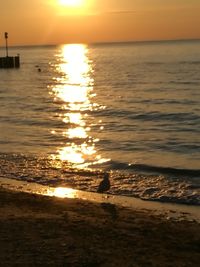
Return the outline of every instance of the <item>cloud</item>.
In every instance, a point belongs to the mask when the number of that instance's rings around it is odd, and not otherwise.
[[[111,11],[95,12],[95,11],[90,13],[84,14],[87,16],[112,16],[113,14],[113,16],[117,15],[115,16],[122,15],[130,15],[138,13],[134,10],[114,10],[112,11],[111,9]]]

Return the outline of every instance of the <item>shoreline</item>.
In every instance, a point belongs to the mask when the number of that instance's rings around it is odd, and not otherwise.
[[[48,196],[53,196],[61,198],[68,198],[84,200],[91,201],[95,203],[107,203],[112,204],[123,207],[128,208],[140,210],[148,210],[152,212],[156,215],[161,215],[168,219],[181,220],[186,220],[195,221],[200,223],[200,206],[194,205],[190,205],[175,203],[159,202],[157,201],[143,200],[139,198],[123,196],[106,194],[102,194],[74,189],[65,187],[52,187],[39,184],[32,182],[30,183],[13,179],[0,177],[0,187],[11,190],[21,192],[43,195]]]
[[[74,198],[61,198],[17,191],[4,188],[0,185],[0,244],[1,248],[0,253],[0,261],[3,266],[44,266],[101,267],[139,267],[143,267],[150,266],[155,267],[180,266],[195,267],[199,266],[200,252],[200,224],[194,220],[182,219],[175,219],[166,217],[164,213],[156,214],[153,210],[137,208],[126,207],[107,202],[107,198],[104,198],[104,202],[97,202]]]

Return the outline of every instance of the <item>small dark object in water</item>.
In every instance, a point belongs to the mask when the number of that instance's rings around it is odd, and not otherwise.
[[[101,181],[97,190],[98,193],[102,193],[109,190],[110,188],[110,186],[109,173],[105,173],[103,180]]]
[[[38,68],[38,72],[41,72],[41,70],[42,69]]]

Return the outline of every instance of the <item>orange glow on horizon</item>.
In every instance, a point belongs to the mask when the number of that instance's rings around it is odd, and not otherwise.
[[[99,1],[91,0],[58,0],[30,1],[20,0],[21,4],[14,3],[17,1],[2,1],[0,12],[1,21],[0,28],[0,32],[5,32],[5,24],[10,35],[9,42],[10,45],[26,45],[82,43],[111,42],[161,40],[186,39],[200,39],[199,27],[200,23],[200,2],[197,0],[187,1],[189,0],[159,1],[142,1],[138,0],[134,1],[130,0],[124,1],[109,1],[103,0]]]

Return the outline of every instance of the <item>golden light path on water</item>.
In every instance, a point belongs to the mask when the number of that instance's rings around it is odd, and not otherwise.
[[[55,79],[57,84],[51,89],[54,96],[54,101],[59,103],[59,98],[60,100],[61,110],[67,112],[58,115],[66,125],[65,129],[62,133],[62,137],[66,137],[66,142],[63,146],[59,147],[56,154],[51,156],[55,159],[58,159],[62,161],[66,161],[74,167],[86,167],[95,164],[104,162],[108,160],[102,158],[97,152],[95,148],[95,143],[99,141],[90,135],[91,126],[89,122],[89,111],[93,111],[94,109],[98,108],[98,104],[92,102],[92,98],[96,95],[93,92],[93,86],[94,82],[92,77],[93,69],[92,63],[87,56],[88,50],[87,46],[82,44],[70,44],[62,46],[62,51],[59,59],[59,63],[56,67],[58,75]],[[52,134],[58,134],[53,129]]]

